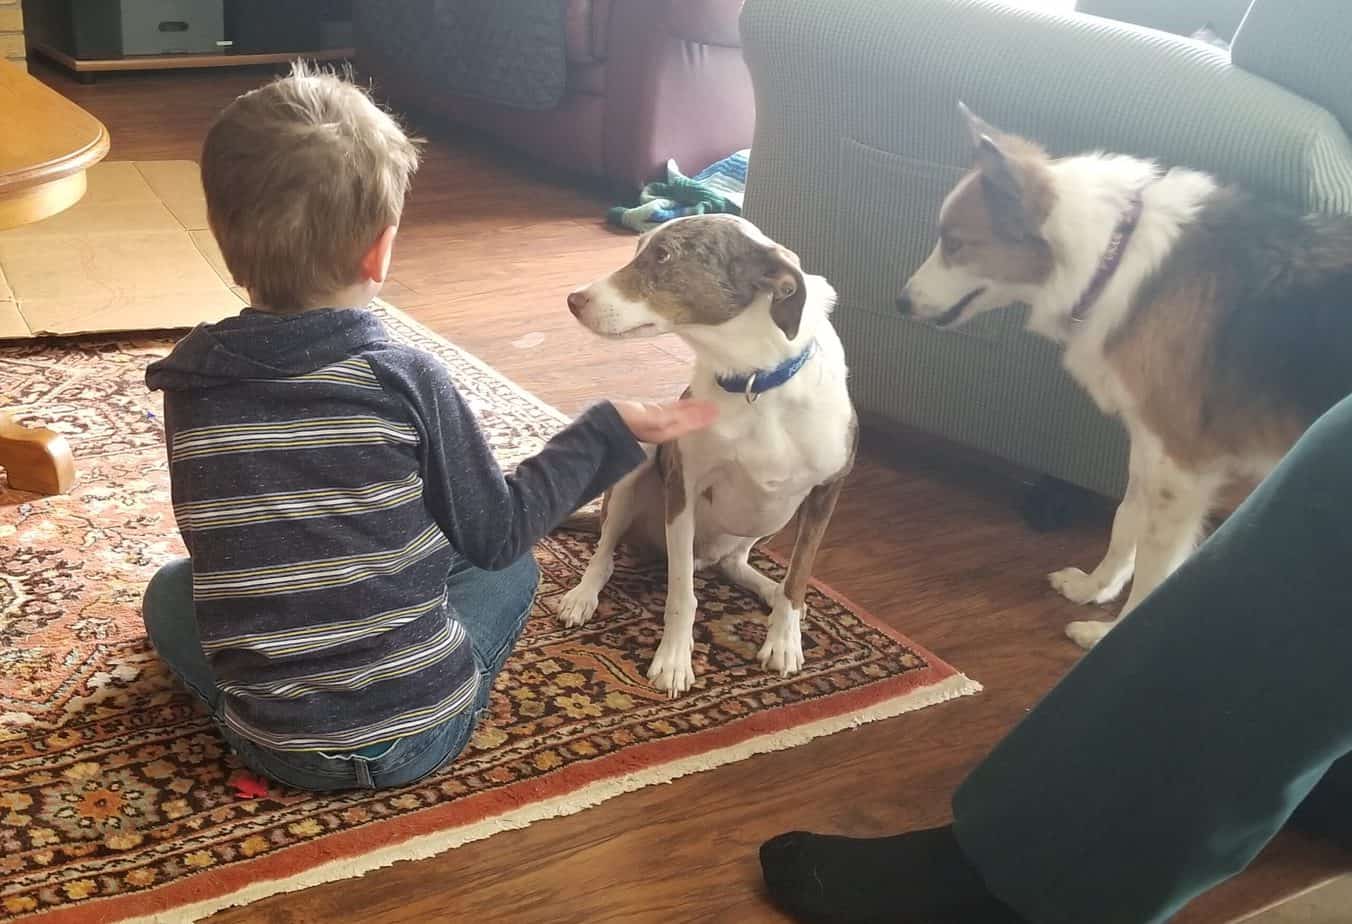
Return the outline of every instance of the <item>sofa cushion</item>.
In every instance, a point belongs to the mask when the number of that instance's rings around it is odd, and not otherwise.
[[[608,39],[610,28],[611,11],[613,0],[591,0],[592,12],[592,50],[594,57],[598,60],[606,60],[608,52]]]
[[[667,27],[671,35],[677,38],[696,43],[729,47],[740,47],[739,20],[743,0],[669,0],[667,15]]]
[[[568,88],[570,93],[575,94],[579,93],[597,96],[605,96],[606,64],[602,62],[578,63],[569,63],[568,70]]]
[[[1231,45],[1231,57],[1233,63],[1325,108],[1340,122],[1345,132],[1352,133],[1352,95],[1348,91],[1352,77],[1352,60],[1346,52],[1352,31],[1352,13],[1346,0],[1304,0],[1300,3],[1289,3],[1282,0],[1264,0],[1253,3]]]
[[[592,43],[592,0],[567,0],[565,17],[566,23],[566,40],[567,58],[569,62],[587,62],[593,60]]]
[[[1231,41],[1250,4],[1250,0],[1189,0],[1182,2],[1175,0],[1078,0],[1075,7],[1078,12],[1142,26],[1193,38],[1195,31],[1207,26],[1221,39],[1227,42]]]
[[[604,60],[611,0],[566,0],[566,35],[568,61],[575,63],[587,63]]]

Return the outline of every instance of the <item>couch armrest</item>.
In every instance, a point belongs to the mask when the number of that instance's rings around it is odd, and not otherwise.
[[[739,18],[744,0],[668,0],[666,14],[666,28],[669,34],[678,39],[709,45],[728,47],[740,47]]]
[[[1352,6],[1345,0],[1254,0],[1232,44],[1231,55],[1234,64],[1286,88],[1326,108],[1338,118],[1345,129],[1352,131]]]
[[[988,0],[836,0],[747,0],[742,19],[743,48],[757,92],[758,126],[747,200],[754,201],[757,181],[784,160],[800,166],[810,158],[819,177],[830,174],[845,139],[919,162],[958,167],[968,163],[968,141],[955,107],[959,98],[998,127],[1030,135],[1059,155],[1102,147],[1204,169],[1305,206],[1352,212],[1352,144],[1330,112],[1232,64],[1224,52],[1196,41],[1076,13],[1056,13]]]
[[[1249,5],[1250,0],[1152,0],[1078,0],[1076,7],[1078,12],[1142,26],[1185,36],[1189,36],[1209,23],[1227,42],[1233,37]]]

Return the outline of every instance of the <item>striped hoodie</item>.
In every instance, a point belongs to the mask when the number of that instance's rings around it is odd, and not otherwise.
[[[593,407],[504,477],[468,406],[439,359],[389,339],[376,315],[364,309],[327,309],[283,316],[247,309],[240,316],[197,328],[147,371],[147,386],[163,391],[173,509],[192,562],[194,607],[202,644],[222,698],[221,719],[241,736],[277,750],[351,751],[429,729],[472,706],[478,682],[470,641],[445,599],[446,576],[457,554],[483,570],[501,569],[527,553],[539,538],[642,461],[642,451],[610,403]]]

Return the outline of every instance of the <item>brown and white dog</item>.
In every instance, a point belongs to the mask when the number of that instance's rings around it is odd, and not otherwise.
[[[695,360],[687,395],[718,403],[720,414],[714,426],[654,448],[649,462],[615,486],[605,497],[599,544],[578,585],[565,596],[559,617],[565,625],[581,625],[595,613],[599,593],[611,576],[614,551],[621,541],[636,543],[668,557],[668,586],[662,638],[647,675],[652,683],[674,698],[692,687],[696,570],[713,565],[731,581],[756,593],[771,609],[766,639],[759,653],[761,666],[788,676],[803,666],[800,623],[814,559],[854,456],[857,424],[846,386],[847,369],[842,347],[828,319],[836,294],[824,278],[803,273],[796,255],[765,237],[753,224],[733,216],[697,216],[674,221],[642,237],[633,260],[617,271],[569,294],[569,309],[591,331],[608,338],[650,337],[673,332],[693,348]],[[747,563],[755,543],[782,529],[798,515],[797,539],[784,582],[776,583]]]
[[[1178,168],[1163,171],[1149,160],[1095,153],[1052,160],[1036,143],[995,130],[962,107],[975,147],[974,168],[954,187],[939,212],[939,242],[898,299],[901,310],[946,326],[1016,302],[1030,305],[1028,328],[1064,346],[1064,365],[1102,409],[1122,419],[1130,437],[1129,484],[1116,515],[1106,556],[1090,575],[1071,567],[1049,575],[1053,588],[1077,603],[1108,603],[1135,577],[1122,616],[1131,611],[1192,552],[1218,493],[1225,485],[1261,479],[1314,419],[1352,391],[1352,218],[1301,213],[1264,203],[1201,172]],[[1114,623],[1073,622],[1066,633],[1084,648],[1094,645]]]

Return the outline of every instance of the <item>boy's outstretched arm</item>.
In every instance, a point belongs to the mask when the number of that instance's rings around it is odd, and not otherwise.
[[[474,565],[487,570],[503,569],[526,553],[543,536],[646,459],[636,436],[650,442],[668,440],[712,422],[716,412],[704,403],[665,404],[605,403],[594,405],[556,435],[536,455],[521,462],[510,476],[503,474],[470,409],[439,360],[421,352],[393,346],[367,356],[383,385],[406,400],[422,439],[424,496],[432,513],[454,547]]]

